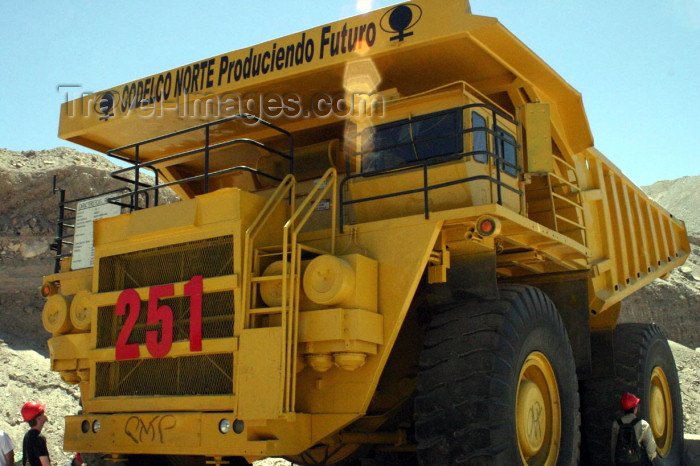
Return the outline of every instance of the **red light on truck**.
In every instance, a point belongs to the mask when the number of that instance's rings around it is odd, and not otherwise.
[[[478,234],[483,237],[497,235],[500,231],[501,226],[499,221],[495,218],[489,217],[483,217],[478,220],[476,225]]]

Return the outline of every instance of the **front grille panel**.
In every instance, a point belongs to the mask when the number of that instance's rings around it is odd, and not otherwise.
[[[99,293],[186,281],[197,275],[201,275],[206,278],[233,274],[233,236],[228,235],[219,237],[166,246],[101,258],[99,262]]]
[[[202,339],[233,337],[234,307],[234,296],[233,291],[222,291],[213,293],[207,293],[202,295]],[[116,316],[115,311],[115,305],[98,307],[97,324],[97,348],[113,347],[123,326],[127,316]],[[189,319],[190,297],[176,297],[159,299],[159,305],[165,305],[170,306],[173,312],[173,342],[189,340]],[[142,301],[138,319],[128,339],[128,343],[144,344],[146,340],[146,330],[160,330],[161,324],[147,326],[147,302]]]
[[[233,355],[229,353],[181,357],[107,362],[98,362],[96,368],[95,397],[120,396],[187,396],[210,395],[229,395],[233,393]]]

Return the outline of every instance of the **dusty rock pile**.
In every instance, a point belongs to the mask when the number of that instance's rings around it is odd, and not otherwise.
[[[70,456],[62,451],[63,433],[63,416],[77,413],[79,394],[77,387],[65,384],[57,373],[50,371],[49,359],[44,355],[32,349],[15,349],[0,341],[0,403],[2,407],[0,413],[0,429],[8,433],[14,442],[16,460],[20,460],[21,442],[29,426],[21,420],[20,409],[25,401],[35,400],[47,405],[47,415],[49,419],[42,432],[46,437],[52,464],[66,464]]]
[[[42,328],[41,317],[43,302],[38,293],[42,276],[53,272],[53,253],[48,249],[54,238],[57,215],[57,197],[52,195],[52,178],[56,174],[58,187],[68,188],[68,198],[89,196],[118,187],[120,183],[109,178],[108,173],[118,167],[102,157],[65,148],[50,150],[17,152],[0,149],[0,189],[3,195],[0,205],[0,429],[8,432],[15,442],[18,460],[22,437],[28,426],[20,420],[19,411],[25,400],[34,399],[47,404],[50,422],[45,428],[53,464],[65,464],[69,456],[62,452],[63,417],[79,411],[77,387],[64,384],[56,373],[51,372],[46,341],[50,335]],[[693,243],[692,254],[685,266],[674,271],[667,280],[659,280],[624,301],[622,318],[627,321],[656,322],[676,344],[672,344],[682,386],[686,433],[700,434],[700,352],[694,350],[700,343],[700,215],[695,206],[700,205],[700,177],[686,177],[679,180],[657,183],[644,189],[661,204],[686,221]],[[260,464],[280,466],[288,463],[279,459],[270,459]]]

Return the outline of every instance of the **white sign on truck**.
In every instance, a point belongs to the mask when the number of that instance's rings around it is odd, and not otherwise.
[[[77,202],[74,241],[71,269],[75,270],[93,267],[94,261],[93,222],[99,219],[116,216],[121,214],[121,207],[107,202],[109,198],[114,197],[114,193],[113,194],[97,197]]]

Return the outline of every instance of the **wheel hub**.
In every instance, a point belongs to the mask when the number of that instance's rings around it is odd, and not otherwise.
[[[534,464],[547,466],[556,464],[559,453],[559,447],[561,440],[561,407],[557,382],[553,369],[547,358],[543,353],[536,351],[529,354],[524,362],[519,376],[516,400],[516,429],[521,456],[523,464]]]
[[[541,448],[544,441],[544,437],[547,430],[544,402],[544,398],[537,384],[528,380],[524,380],[521,384],[517,407],[518,413],[517,419],[518,423],[517,428],[521,447],[526,455],[530,457],[535,455]]]
[[[652,372],[650,383],[649,408],[650,416],[650,423],[657,447],[658,454],[663,457],[667,456],[671,450],[673,434],[673,407],[671,399],[671,394],[667,378],[663,369],[657,366]]]
[[[650,400],[652,425],[652,429],[655,437],[660,437],[664,432],[666,423],[665,416],[666,408],[661,389],[657,386],[653,386],[651,390]]]

